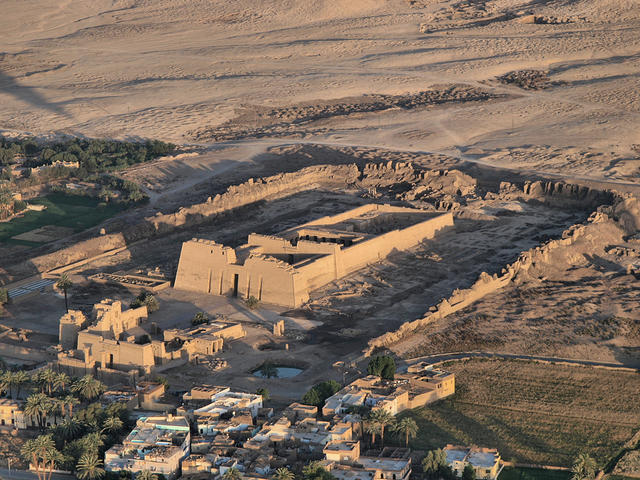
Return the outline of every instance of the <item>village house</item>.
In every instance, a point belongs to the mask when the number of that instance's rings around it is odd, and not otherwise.
[[[0,425],[5,426],[12,426],[17,429],[26,429],[30,424],[29,419],[25,417],[23,409],[23,402],[10,399],[4,398],[0,400]]]
[[[154,417],[144,417],[138,420],[136,426],[121,444],[111,447],[105,454],[105,470],[112,472],[127,471],[133,474],[145,470],[164,475],[171,480],[179,475],[182,460],[189,456],[191,440],[189,423],[185,417],[169,415]]]
[[[433,369],[422,369],[414,372],[396,375],[394,380],[385,380],[373,375],[357,379],[327,399],[322,409],[323,416],[330,417],[346,413],[350,406],[365,406],[371,408],[383,408],[394,416],[405,410],[420,407],[446,397],[455,393],[455,374]]]
[[[454,446],[449,444],[443,450],[446,455],[446,461],[456,476],[461,477],[466,466],[470,464],[473,468],[478,479],[483,479],[496,480],[501,470],[501,457],[496,449],[483,448],[475,446],[470,447]]]
[[[410,450],[402,448],[384,448],[378,456],[360,456],[360,444],[357,440],[353,442],[337,442],[326,445],[323,451],[325,456],[324,465],[337,480],[408,480],[411,473],[411,467]]]

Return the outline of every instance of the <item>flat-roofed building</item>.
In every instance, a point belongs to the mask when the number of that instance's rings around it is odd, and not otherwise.
[[[171,479],[176,478],[180,471],[181,461],[190,454],[190,427],[186,417],[169,415],[168,416],[144,417],[138,420],[136,426],[124,440],[122,444],[111,447],[105,454],[105,470],[115,472],[125,470],[135,474],[147,469],[155,473],[161,473]]]
[[[499,454],[496,449],[483,448],[475,446],[469,447],[448,445],[442,450],[446,453],[447,463],[458,477],[462,477],[463,471],[467,464],[472,466],[478,479],[483,479],[496,480],[501,470],[502,462]]]
[[[0,400],[0,425],[5,426],[12,426],[17,429],[26,429],[28,425],[23,411],[22,402],[15,400],[4,398]]]
[[[372,408],[382,408],[395,415],[407,409],[417,408],[451,395],[455,392],[455,374],[433,369],[413,373],[397,374],[394,380],[385,380],[372,375],[357,379],[326,400],[321,413],[326,417],[343,414],[352,406],[366,406]]]

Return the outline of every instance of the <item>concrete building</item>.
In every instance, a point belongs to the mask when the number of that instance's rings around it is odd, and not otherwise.
[[[31,424],[27,420],[22,409],[23,403],[19,401],[5,398],[6,399],[0,399],[0,425],[5,426],[12,426],[17,429],[25,429]]]
[[[145,470],[164,475],[171,479],[176,478],[179,474],[182,460],[190,455],[190,427],[186,418],[170,416],[144,417],[138,420],[136,426],[120,445],[116,445],[107,450],[104,462],[106,471],[117,472],[124,470],[135,474]]]
[[[386,448],[377,456],[361,456],[359,442],[338,442],[327,445],[324,449],[325,459],[323,463],[333,476],[339,480],[408,480],[411,473],[411,467],[410,450],[402,448]]]
[[[259,409],[262,409],[262,396],[257,394],[253,394],[238,392],[232,392],[228,387],[222,389],[211,396],[209,404],[193,411],[197,420],[206,418],[213,419],[218,419],[222,415],[242,411],[248,411],[253,419],[257,417]]]
[[[326,400],[321,413],[326,417],[343,414],[350,406],[366,406],[372,408],[383,408],[394,416],[407,409],[417,408],[446,397],[455,393],[455,378],[454,374],[432,369],[426,369],[412,373],[397,374],[394,381],[384,380],[372,375],[357,379]]]
[[[501,470],[501,457],[496,449],[481,448],[476,446],[466,447],[448,445],[442,450],[446,453],[447,462],[456,476],[462,477],[463,472],[466,465],[472,465],[476,474],[476,478],[483,479],[496,480]]]
[[[454,226],[452,213],[439,214],[410,208],[370,204],[334,216],[324,217],[286,231],[277,236],[250,234],[247,243],[235,249],[208,240],[194,239],[183,244],[174,288],[212,294],[248,298],[252,296],[264,302],[296,308],[308,300],[310,292],[385,257],[394,251],[408,249]]]

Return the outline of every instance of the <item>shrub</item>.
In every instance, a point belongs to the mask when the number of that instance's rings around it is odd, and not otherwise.
[[[396,367],[394,359],[390,356],[375,356],[369,363],[367,370],[370,375],[376,375],[383,379],[393,380],[395,375]]]
[[[250,296],[250,297],[246,299],[245,304],[248,308],[252,310],[257,308],[260,302],[259,301],[256,297],[252,296]]]
[[[194,316],[191,321],[191,325],[195,326],[207,323],[209,322],[209,318],[206,313],[202,312],[197,312]]]
[[[319,407],[322,407],[327,399],[333,395],[341,389],[341,385],[335,381],[331,380],[317,384],[308,391],[302,398],[302,403]]]

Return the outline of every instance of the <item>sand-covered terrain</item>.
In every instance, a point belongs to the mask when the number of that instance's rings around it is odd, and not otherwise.
[[[635,0],[379,0],[266,0],[258,2],[251,0],[6,0],[0,20],[0,129],[40,134],[57,132],[118,138],[148,137],[184,143],[208,144],[224,138],[242,144],[264,135],[347,144],[442,152],[512,168],[636,182],[640,158],[633,145],[640,142],[640,8]],[[243,161],[267,147],[258,141],[249,148],[220,149],[204,161],[196,156],[184,160],[199,166],[226,160]],[[429,101],[455,86],[474,98],[449,96],[443,104]],[[514,71],[539,71],[545,81],[528,80]]]

